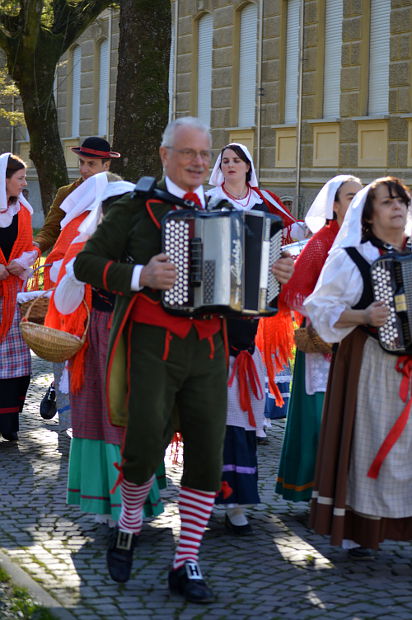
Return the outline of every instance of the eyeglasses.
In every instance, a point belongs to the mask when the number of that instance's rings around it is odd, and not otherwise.
[[[182,149],[176,149],[170,146],[166,146],[165,148],[170,149],[178,153],[184,161],[191,161],[197,159],[198,155],[204,161],[210,161],[212,155],[211,151],[205,150],[200,151],[196,151],[193,149],[188,148]]]

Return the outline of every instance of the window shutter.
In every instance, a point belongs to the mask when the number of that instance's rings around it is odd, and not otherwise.
[[[197,115],[205,124],[210,125],[211,113],[212,70],[213,29],[213,18],[211,14],[207,14],[200,19],[198,23],[198,64]]]
[[[300,0],[289,0],[287,12],[286,70],[285,89],[285,123],[296,123],[297,119],[298,80],[299,64],[299,27],[300,5]]]
[[[80,134],[80,97],[81,75],[81,50],[80,46],[76,46],[73,51],[72,60],[72,117],[71,121],[72,136],[77,138]]]
[[[368,111],[370,115],[377,114],[384,114],[388,113],[389,73],[390,51],[390,14],[391,2],[384,0],[371,0],[370,42],[369,65],[369,102]]]
[[[109,58],[108,53],[109,49],[108,40],[104,39],[100,45],[99,52],[99,99],[98,122],[98,135],[102,136],[107,134],[107,116],[108,98],[109,94],[108,90],[109,82]]]
[[[325,41],[324,56],[325,60],[324,69],[324,83],[323,102],[324,100],[323,114],[324,118],[336,118],[340,117],[341,71],[342,27],[343,17],[343,0],[327,0],[326,7],[325,32]]]
[[[257,4],[249,4],[241,11],[240,27],[239,74],[238,127],[248,127],[255,125],[256,91],[256,71],[257,25]]]

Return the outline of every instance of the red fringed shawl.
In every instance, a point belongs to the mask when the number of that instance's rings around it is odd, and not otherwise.
[[[52,250],[46,260],[48,265],[60,260],[64,257],[67,250],[72,242],[78,234],[78,228],[85,218],[89,215],[89,211],[84,212],[69,222],[62,230]],[[51,288],[53,284],[50,279],[50,267],[44,269],[44,288],[47,289]]]
[[[17,276],[11,274],[5,279],[0,281],[0,296],[3,300],[3,307],[0,322],[0,342],[5,338],[11,326],[16,308],[16,301],[17,293],[23,289],[24,281]],[[18,215],[18,234],[8,260],[6,260],[0,247],[0,264],[7,266],[13,260],[21,256],[25,252],[36,250],[39,251],[37,247],[33,245],[33,238],[30,212],[21,203]]]
[[[61,314],[57,309],[54,302],[54,292],[49,303],[48,311],[45,318],[45,325],[80,337],[83,335],[87,319],[87,311],[83,302],[74,312],[67,315]],[[72,392],[77,393],[82,386],[84,381],[84,368],[85,356],[88,346],[88,340],[86,339],[85,343],[78,353],[69,360],[70,380],[70,388]],[[57,284],[59,283],[66,272],[65,268],[67,263],[81,251],[85,243],[85,241],[77,243],[72,243],[66,252],[58,275]],[[84,300],[90,312],[92,307],[92,287],[86,283],[85,290]]]
[[[256,339],[256,343],[262,353],[267,370],[270,390],[274,395],[277,406],[283,405],[283,400],[274,380],[275,374],[283,369],[284,364],[291,358],[294,344],[294,330],[290,310],[298,311],[302,308],[305,298],[312,293],[331,247],[338,232],[339,228],[336,221],[332,221],[312,237],[296,260],[294,272],[288,283],[282,286],[278,301],[279,312],[273,317],[265,318],[260,320]]]

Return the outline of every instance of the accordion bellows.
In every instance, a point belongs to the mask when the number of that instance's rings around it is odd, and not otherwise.
[[[170,312],[183,315],[219,313],[265,316],[276,313],[276,300],[280,286],[271,271],[271,265],[280,257],[282,237],[282,220],[275,215],[258,211],[219,211],[183,210],[169,212],[162,221],[162,249],[176,266],[177,278],[173,288],[162,293],[162,305]]]

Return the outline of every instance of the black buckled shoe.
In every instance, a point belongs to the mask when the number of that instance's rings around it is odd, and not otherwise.
[[[51,419],[55,416],[57,411],[56,404],[56,395],[55,390],[53,382],[47,390],[46,393],[42,399],[40,405],[40,414],[42,418],[47,420]]]
[[[170,591],[180,593],[187,601],[195,603],[207,603],[215,601],[215,596],[204,580],[197,562],[191,560],[187,560],[184,565],[177,569],[169,571],[168,582]]]
[[[253,534],[252,527],[249,522],[243,525],[235,525],[230,519],[227,513],[225,515],[225,526],[228,531],[237,536],[249,536]]]
[[[136,542],[136,536],[132,533],[123,531],[116,527],[113,532],[107,553],[107,563],[109,574],[113,580],[120,583],[124,583],[129,580],[133,561],[133,553]]]
[[[18,436],[17,432],[12,432],[10,433],[4,433],[2,434],[3,438],[7,440],[8,441],[18,441]]]

